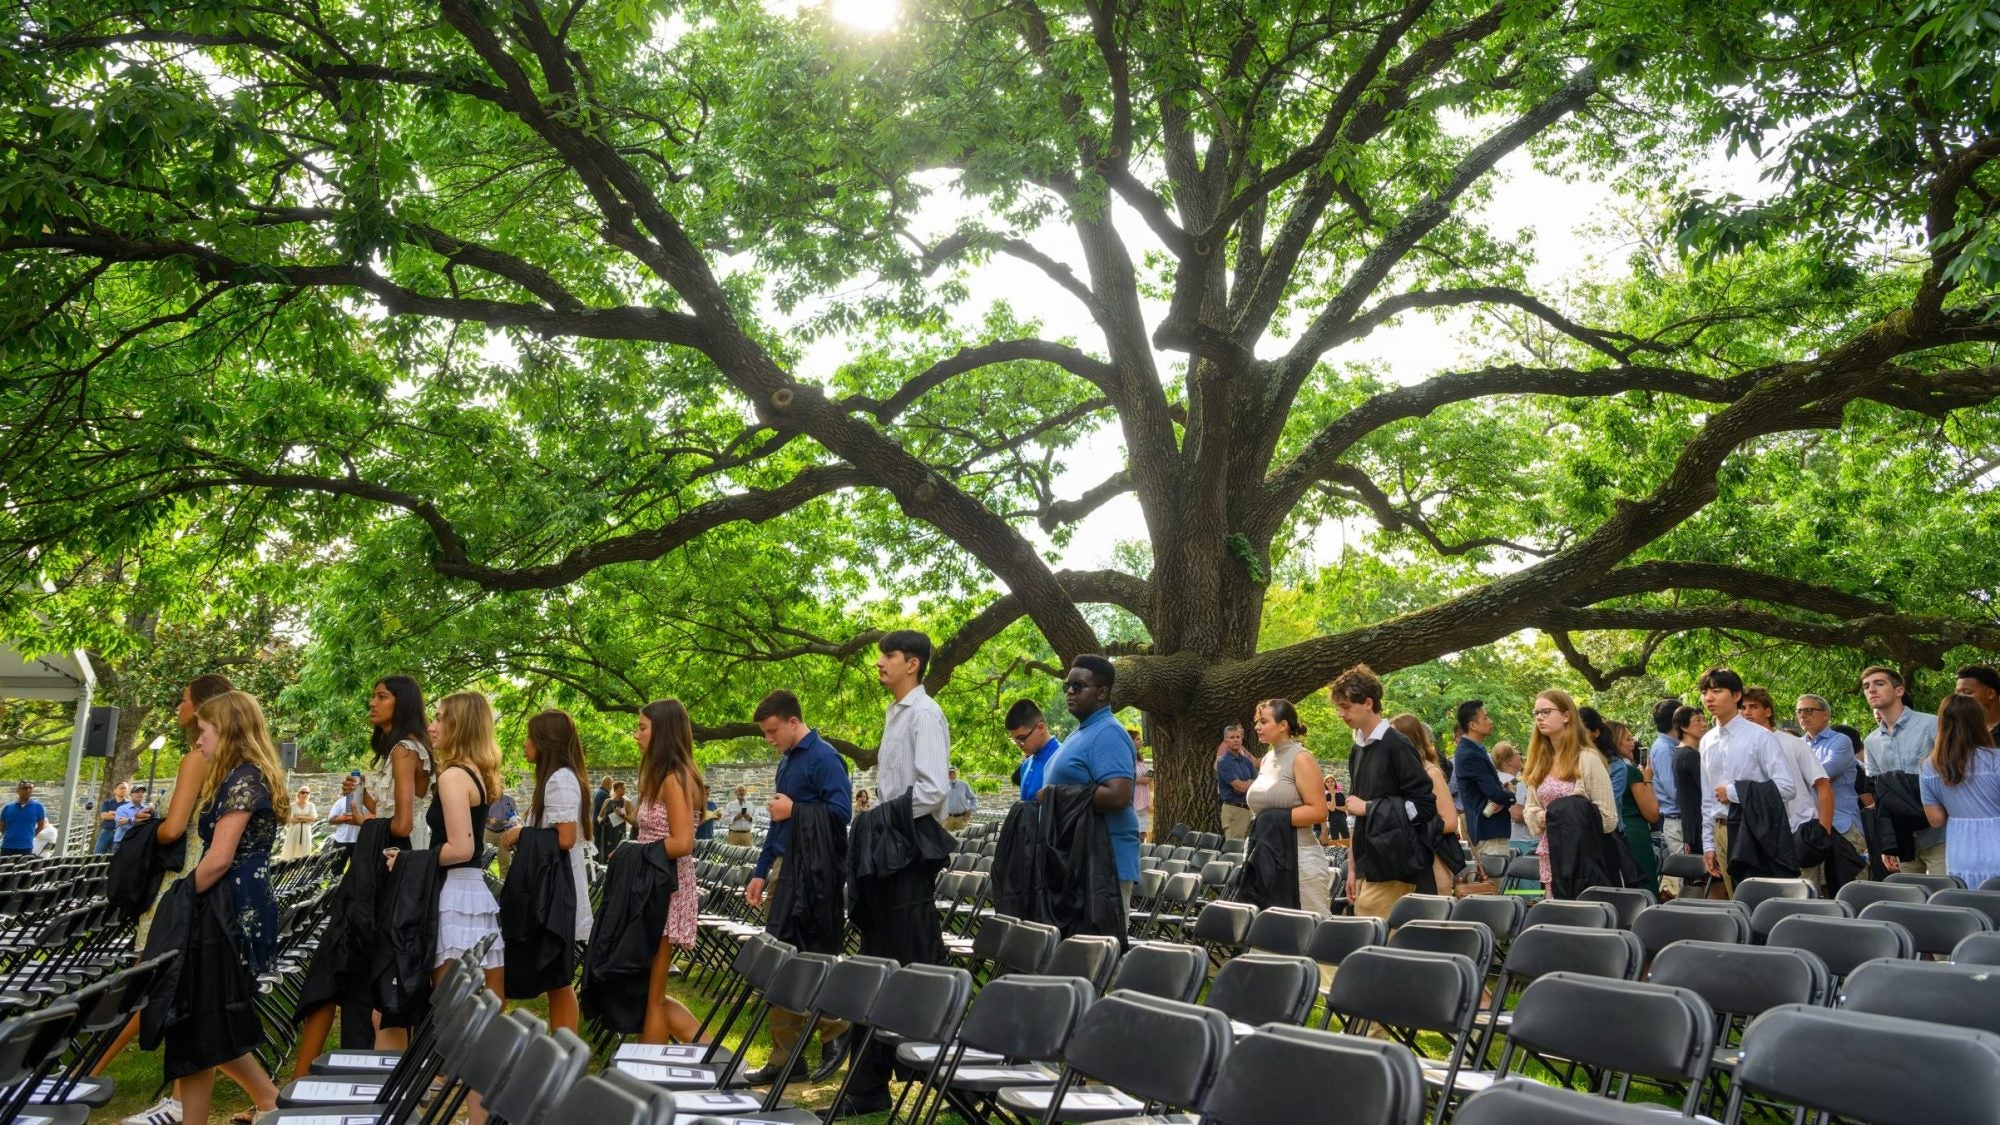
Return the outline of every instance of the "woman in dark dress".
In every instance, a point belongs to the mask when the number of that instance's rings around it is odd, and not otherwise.
[[[273,803],[272,794],[282,790],[282,770],[257,700],[244,692],[232,691],[205,702],[197,711],[198,743],[211,762],[197,805],[201,810],[197,826],[204,850],[192,877],[196,893],[203,896],[222,895],[227,914],[234,920],[241,960],[253,975],[270,966],[277,940],[276,908],[269,877],[271,855],[286,813],[282,803]],[[180,1077],[183,1121],[208,1121],[215,1069],[205,1067]],[[277,1091],[253,1052],[227,1061],[232,1076],[250,1078],[248,1093],[260,1111],[276,1108]],[[200,960],[183,965],[182,974],[206,971]],[[205,985],[197,978],[192,990],[200,994]]]

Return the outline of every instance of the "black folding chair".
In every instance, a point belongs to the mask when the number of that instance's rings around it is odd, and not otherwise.
[[[999,1091],[998,1104],[1011,1114],[1052,1125],[1056,1122],[1097,1122],[1174,1109],[1193,1109],[1201,1103],[1233,1041],[1228,1019],[1219,1011],[1138,994],[1115,993],[1094,1004],[1082,1018],[1064,1052],[1061,1076],[1054,1087],[1012,1087]],[[1083,1075],[1098,1079],[1102,1085],[1077,1085]]]
[[[1415,1054],[1404,1044],[1289,1026],[1269,1026],[1238,1042],[1224,1061],[1213,1087],[1202,1103],[1202,1125],[1269,1125],[1273,1123],[1327,1121],[1333,1106],[1342,1125],[1421,1125],[1427,1103],[1422,1073]]]
[[[1861,965],[1848,977],[1841,996],[1841,1009],[1976,1029],[2000,1035],[2000,976],[1984,966],[1898,960],[1883,960]]]
[[[1624,1101],[1634,1076],[1651,1080],[1665,1089],[1682,1088],[1681,1116],[1692,1118],[1711,1066],[1711,1048],[1715,1037],[1713,1013],[1703,997],[1683,988],[1559,972],[1536,978],[1521,995],[1497,1069],[1499,1076],[1508,1074],[1518,1048],[1548,1065],[1557,1058],[1595,1073],[1592,1091]]]
[[[1741,1123],[1748,1094],[1763,1093],[1779,1101],[1873,1125],[2000,1125],[2000,1035],[1880,1015],[1830,1010],[1810,1005],[1789,1005],[1766,1012],[1744,1033],[1744,1052],[1722,1120],[1727,1125]],[[1867,1044],[1867,1051],[1854,1051],[1856,1043]]]
[[[1329,987],[1326,1004],[1329,1022],[1337,1015],[1350,1035],[1360,1035],[1377,1028],[1410,1049],[1419,1059],[1424,1084],[1438,1091],[1438,1122],[1448,1117],[1451,1098],[1471,1090],[1461,1079],[1473,1038],[1472,1018],[1480,1003],[1481,976],[1469,958],[1454,954],[1370,946],[1350,955]],[[1443,1036],[1448,1050],[1442,1059],[1425,1058],[1420,1046],[1420,1037],[1426,1033]]]
[[[1853,917],[1853,912],[1848,905],[1837,900],[1809,898],[1772,897],[1761,901],[1752,909],[1751,926],[1753,941],[1764,942],[1772,928],[1784,918],[1796,916],[1809,916],[1839,918]]]
[[[1127,991],[1186,1002],[1194,1002],[1207,980],[1206,954],[1196,946],[1163,942],[1135,942],[1123,954],[1109,987],[1111,991]]]
[[[1826,966],[1836,986],[1862,964],[1881,959],[1910,959],[1916,955],[1914,941],[1909,931],[1900,924],[1883,920],[1834,917],[1794,916],[1783,919],[1773,927],[1766,939],[1766,945],[1773,947],[1801,949],[1815,954]]]
[[[1693,940],[1747,945],[1751,936],[1749,920],[1739,911],[1685,909],[1677,901],[1647,908],[1634,919],[1630,929],[1639,939],[1649,958],[1657,955],[1660,950],[1676,941]]]
[[[1919,905],[1893,902],[1878,902],[1862,911],[1862,918],[1896,922],[1906,928],[1912,936],[1918,956],[1948,957],[1960,942],[1972,934],[1991,931],[1995,928],[1988,916],[1978,910],[1960,906],[1944,906],[1927,903]]]

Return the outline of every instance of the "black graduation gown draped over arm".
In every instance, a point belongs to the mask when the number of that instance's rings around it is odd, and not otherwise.
[[[1797,878],[1800,874],[1795,839],[1789,825],[1789,816],[1784,800],[1775,783],[1768,781],[1737,781],[1737,800],[1731,804],[1729,817],[1728,870],[1732,880],[1739,881],[1753,877]]]
[[[1277,907],[1297,909],[1299,905],[1298,834],[1292,823],[1290,809],[1267,809],[1257,814],[1252,822],[1246,847],[1246,854],[1236,899],[1262,908]]]
[[[991,876],[994,909],[1002,915],[1040,921],[1041,906],[1039,902],[1041,818],[1039,805],[1032,801],[1018,801],[1007,813],[997,840]]]
[[[127,921],[135,921],[158,898],[160,886],[166,872],[180,872],[186,864],[187,843],[185,834],[170,845],[159,845],[155,839],[159,826],[157,817],[133,823],[110,858],[107,871],[106,896],[110,903],[124,913]]]
[[[196,894],[192,878],[184,878],[169,888],[159,903],[144,954],[148,960],[175,949],[180,953],[154,978],[141,1019],[141,1048],[151,1051],[164,1042],[163,1075],[170,1080],[207,1070],[256,1049],[264,1039],[256,1005],[256,983],[243,959],[239,930],[221,885],[206,894]]]
[[[1545,827],[1551,878],[1548,894],[1552,899],[1576,899],[1588,886],[1619,886],[1615,872],[1608,867],[1601,815],[1596,804],[1588,797],[1578,793],[1552,800],[1545,808]]]
[[[561,848],[557,828],[523,828],[517,837],[513,860],[499,899],[501,933],[505,943],[505,987],[509,997],[532,997],[570,985],[575,976],[576,883],[568,853]]]
[[[845,936],[845,890],[848,841],[845,827],[825,803],[794,803],[792,807],[790,841],[769,907],[768,928],[772,934],[806,952],[837,953],[843,948]]]
[[[585,957],[580,997],[582,1014],[616,1033],[631,1034],[642,1031],[651,964],[664,934],[671,896],[678,887],[677,864],[668,858],[663,845],[656,843],[622,845],[612,856],[606,874],[600,909],[594,920],[592,936]]]
[[[382,1027],[413,1027],[427,1013],[436,958],[439,921],[439,896],[442,880],[435,850],[404,850],[388,877],[388,883],[377,919],[377,940],[371,956],[372,996]]]
[[[380,852],[390,844],[389,817],[376,817],[362,824],[327,916],[319,944],[304,980],[294,1018],[300,1021],[328,1003],[359,1006],[362,1010],[373,1010],[370,982],[378,900],[384,886],[386,868]]]

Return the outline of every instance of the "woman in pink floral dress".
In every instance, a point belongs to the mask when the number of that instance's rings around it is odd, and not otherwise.
[[[1534,729],[1522,778],[1526,799],[1523,820],[1529,832],[1541,838],[1537,845],[1541,882],[1546,890],[1553,888],[1552,867],[1546,830],[1546,809],[1558,799],[1580,794],[1591,800],[1598,810],[1602,832],[1611,832],[1620,824],[1608,769],[1601,754],[1581,744],[1576,706],[1572,698],[1562,690],[1551,689],[1536,696],[1533,713]]]
[[[707,802],[706,784],[693,757],[693,730],[687,711],[677,699],[652,701],[641,710],[635,737],[642,751],[636,845],[663,843],[668,857],[677,863],[678,888],[671,897],[664,935],[653,960],[641,1043],[696,1042],[700,1022],[686,1006],[665,993],[676,949],[694,946],[697,935],[698,890],[692,853],[695,827]]]

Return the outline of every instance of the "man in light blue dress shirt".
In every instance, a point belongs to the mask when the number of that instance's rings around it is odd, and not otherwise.
[[[1878,721],[1875,729],[1864,736],[1866,764],[1872,776],[1878,777],[1891,772],[1918,774],[1921,761],[1931,753],[1937,735],[1936,717],[1909,709],[1901,674],[1880,665],[1864,669],[1859,687]],[[1945,875],[1945,832],[1942,827],[1922,829],[1916,833],[1917,856],[1909,860],[1886,854],[1882,856],[1884,866],[1892,871]]]

